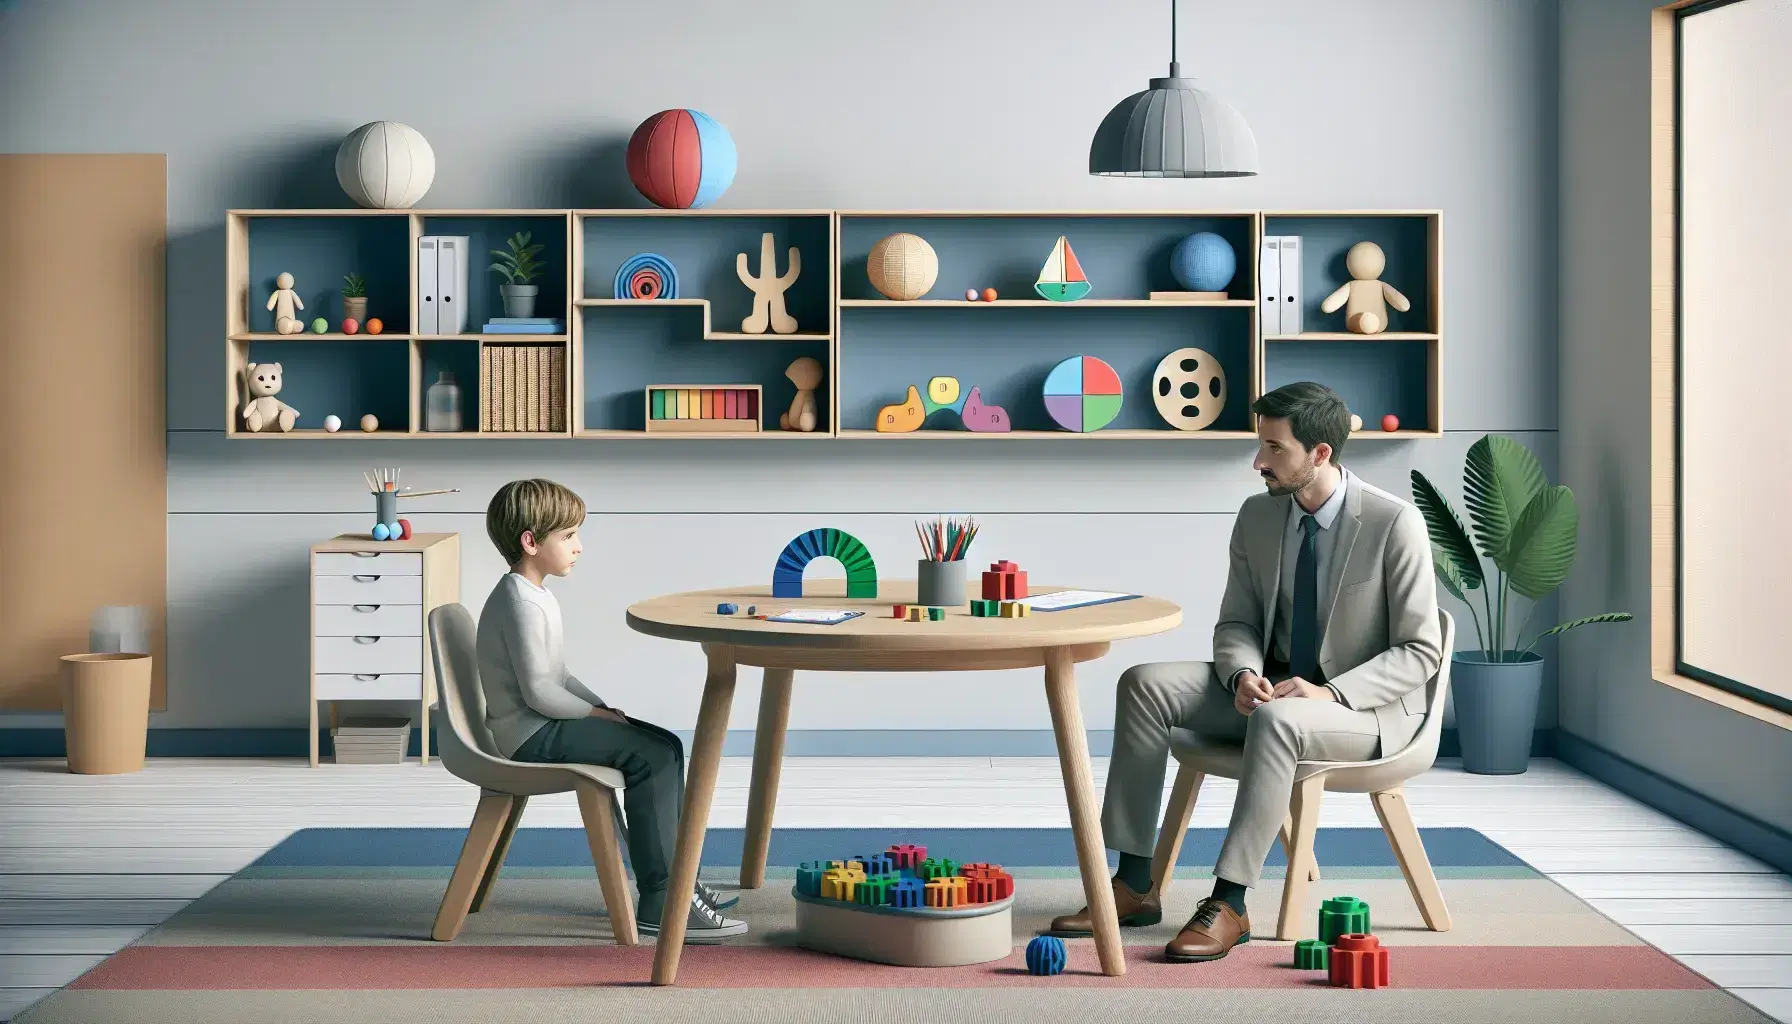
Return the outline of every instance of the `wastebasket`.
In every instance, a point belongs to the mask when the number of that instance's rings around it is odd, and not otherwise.
[[[136,653],[86,653],[62,656],[63,707],[68,772],[83,774],[114,774],[134,772],[144,767],[151,688],[151,655]]]

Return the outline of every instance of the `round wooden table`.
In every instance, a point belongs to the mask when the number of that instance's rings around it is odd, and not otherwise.
[[[1104,974],[1119,977],[1125,970],[1074,666],[1105,655],[1113,641],[1165,632],[1181,624],[1181,609],[1170,601],[1148,596],[1016,618],[972,617],[968,599],[980,596],[980,584],[968,583],[966,605],[948,609],[943,621],[910,622],[893,618],[892,605],[915,600],[914,580],[880,580],[875,599],[846,599],[846,580],[805,581],[803,598],[773,598],[769,586],[700,591],[655,597],[627,608],[628,626],[649,635],[701,644],[707,656],[707,673],[694,737],[688,755],[685,797],[652,979],[656,985],[674,984],[685,938],[687,908],[693,893],[739,665],[763,667],[764,679],[755,740],[741,877],[742,888],[758,888],[763,881],[795,670],[916,672],[1044,668],[1045,694],[1053,724],[1084,888],[1093,917],[1095,940]],[[863,610],[866,615],[835,625],[780,623],[746,617],[748,605],[768,616],[801,607]],[[1034,585],[1029,588],[1034,596],[1075,588]],[[720,603],[737,604],[737,615],[717,614]]]

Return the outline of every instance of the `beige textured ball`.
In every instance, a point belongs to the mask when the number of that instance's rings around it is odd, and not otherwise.
[[[360,423],[361,429],[365,432],[375,432],[378,428],[378,419],[372,414],[366,414],[361,419]]]
[[[915,300],[926,294],[936,281],[938,274],[938,260],[935,251],[925,239],[911,233],[901,232],[886,236],[874,245],[867,260],[867,272],[871,283],[880,293],[893,300]]]
[[[1352,414],[1350,418],[1350,429],[1353,431],[1361,431],[1362,427],[1362,420],[1360,415]]]

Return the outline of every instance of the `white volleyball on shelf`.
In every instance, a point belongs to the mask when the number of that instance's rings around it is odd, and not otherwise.
[[[362,125],[347,136],[338,150],[335,165],[338,182],[350,198],[363,207],[379,209],[401,209],[411,207],[424,196],[432,184],[436,166],[433,150],[419,131],[405,124],[393,121],[376,121]]]

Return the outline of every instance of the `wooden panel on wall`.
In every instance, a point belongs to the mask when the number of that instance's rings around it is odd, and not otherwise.
[[[60,710],[59,656],[87,650],[91,614],[102,605],[139,605],[148,607],[154,660],[153,709],[165,709],[167,522],[165,343],[166,156],[159,154],[0,154],[0,438],[0,637],[0,711]]]

